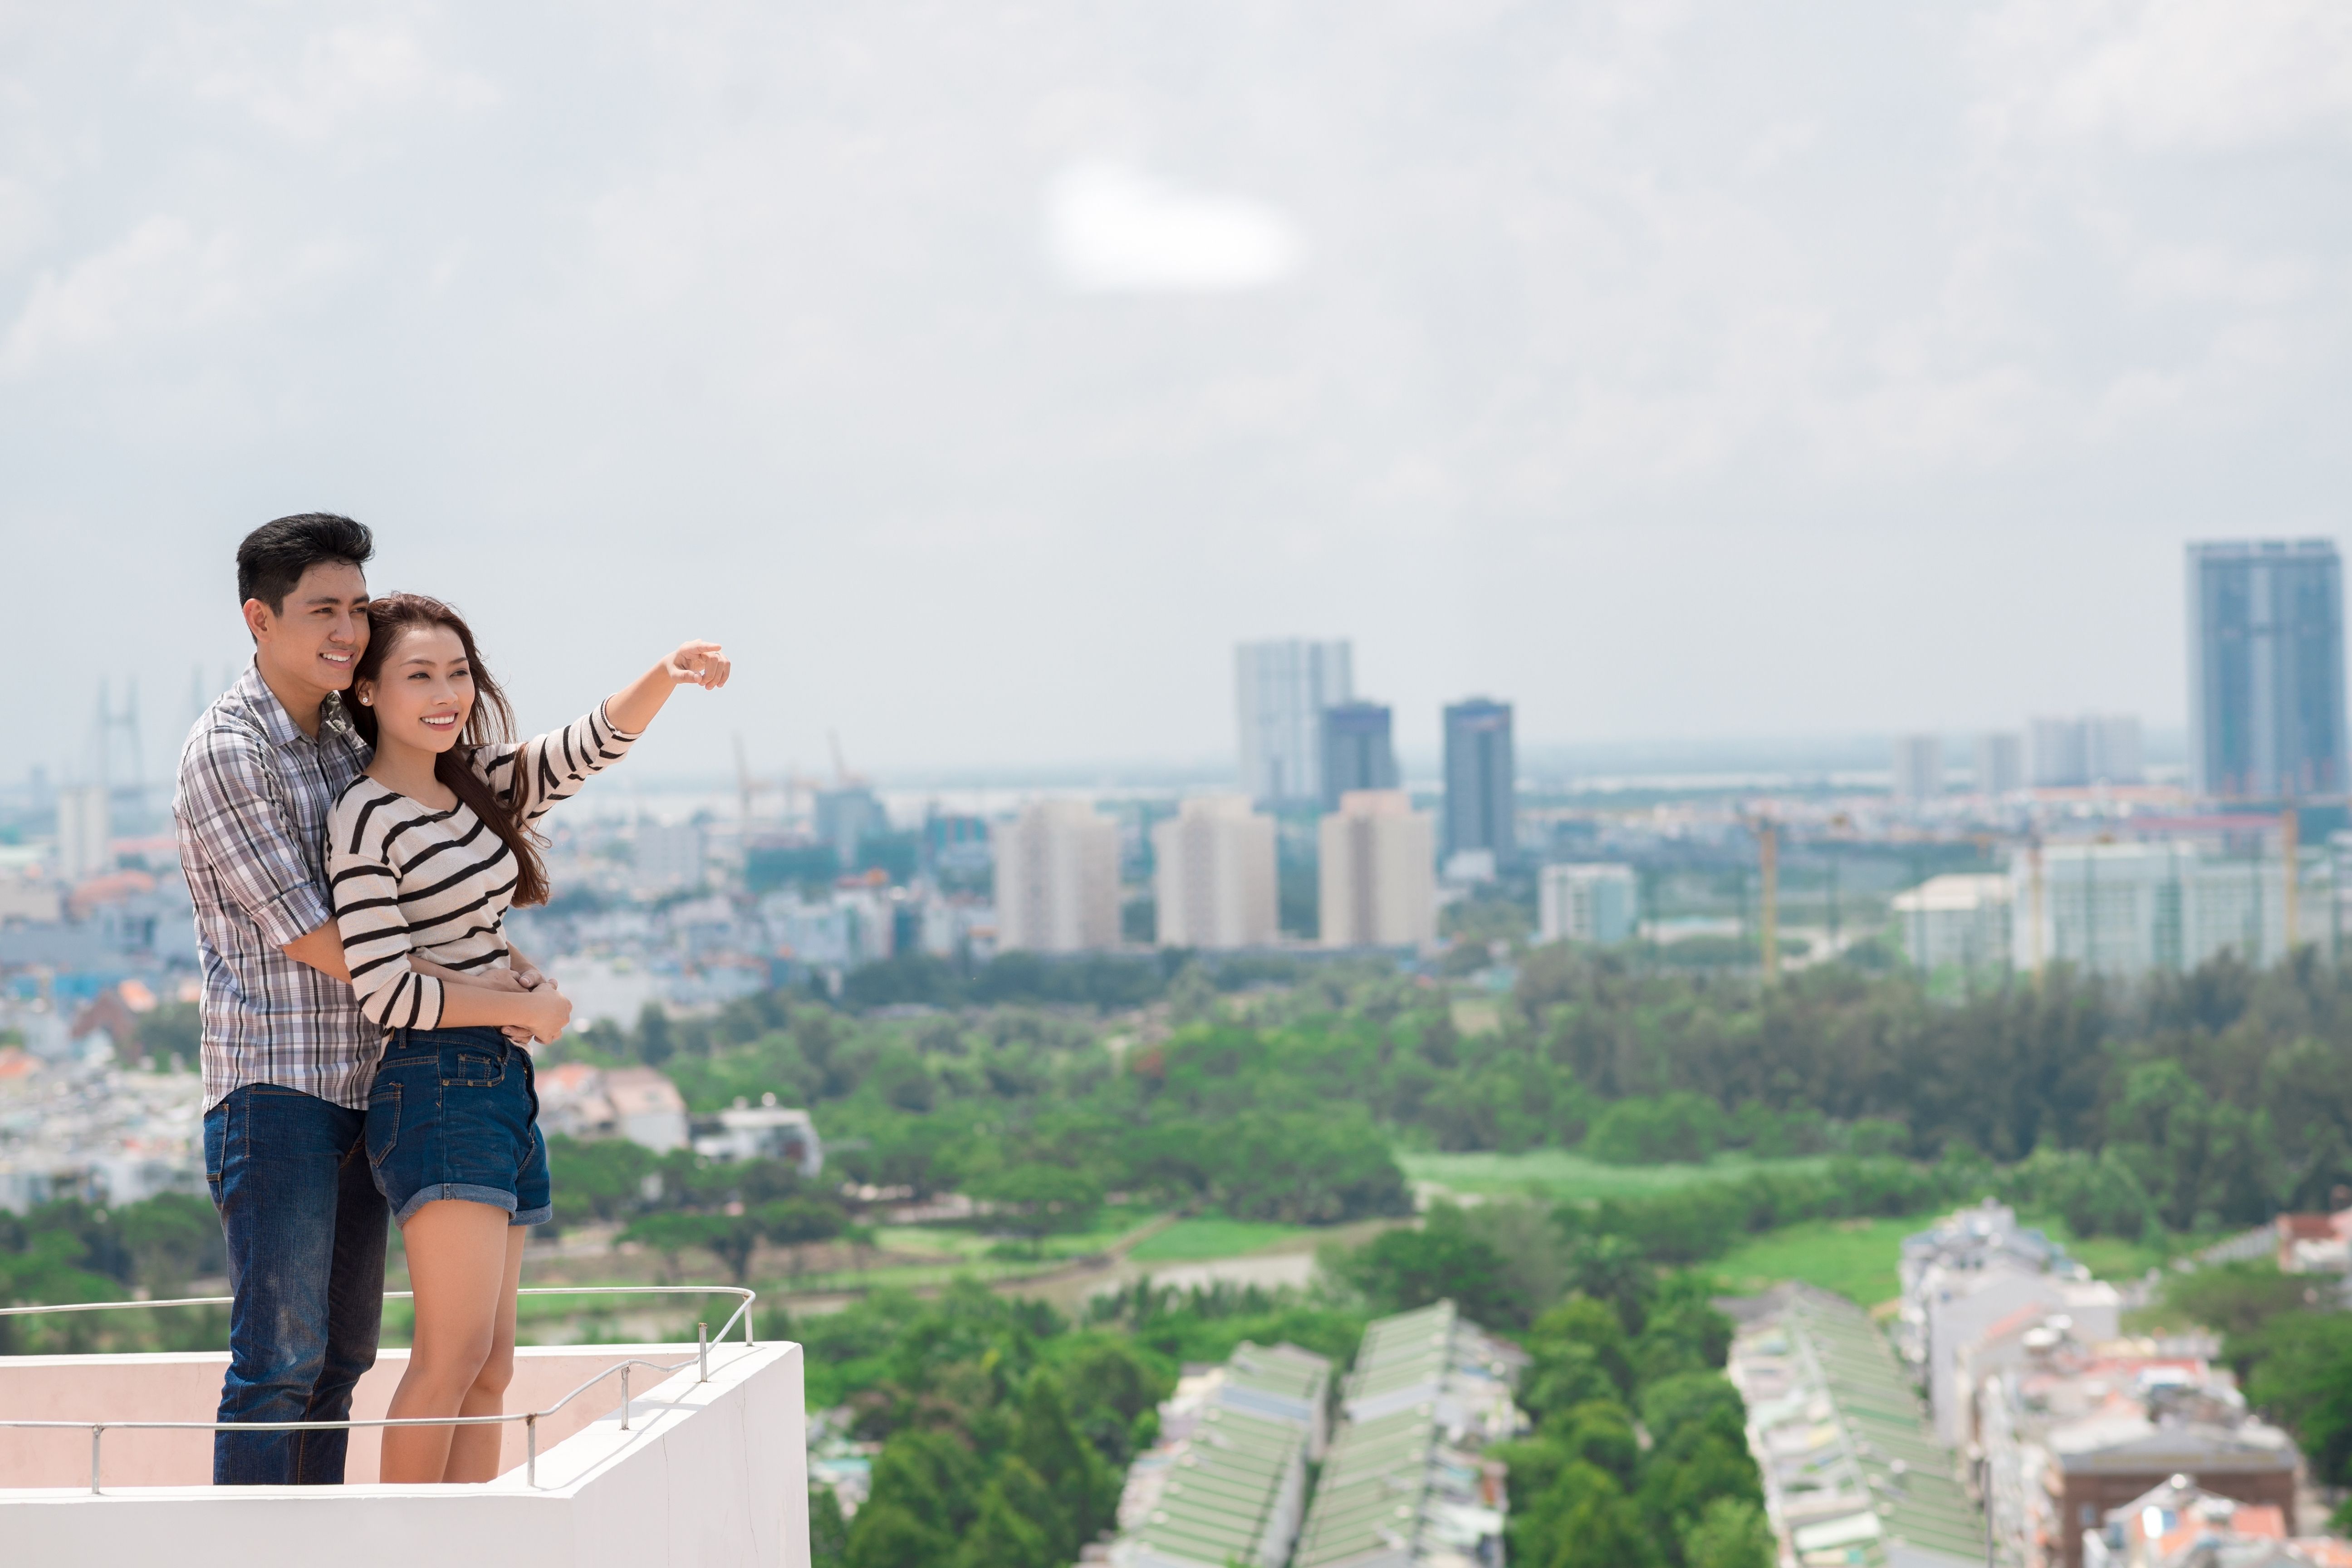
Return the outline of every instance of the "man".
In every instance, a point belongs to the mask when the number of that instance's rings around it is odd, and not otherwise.
[[[251,668],[196,721],[182,755],[173,807],[200,946],[205,1170],[226,1237],[232,1292],[231,1357],[217,1416],[223,1422],[348,1420],[354,1384],[375,1361],[389,1220],[363,1146],[362,1127],[377,1042],[352,993],[323,868],[322,832],[331,805],[371,759],[341,705],[367,638],[369,529],[345,517],[315,513],[281,518],[252,531],[236,551],[238,594],[256,652]],[[347,1432],[216,1433],[214,1481],[217,1484],[337,1484],[343,1480]]]

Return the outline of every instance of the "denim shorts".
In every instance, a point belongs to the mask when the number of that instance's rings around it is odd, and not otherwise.
[[[491,1027],[397,1031],[388,1039],[373,1081],[363,1132],[368,1159],[394,1221],[403,1225],[425,1203],[445,1199],[468,1200],[507,1209],[514,1225],[539,1225],[552,1217],[551,1191],[545,1146],[536,1124],[537,1106],[531,1055]]]

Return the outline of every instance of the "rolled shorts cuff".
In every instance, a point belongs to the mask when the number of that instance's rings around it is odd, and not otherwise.
[[[509,1226],[526,1226],[544,1224],[551,1219],[554,1212],[553,1207],[551,1204],[527,1210],[518,1210],[510,1216]]]
[[[443,1200],[457,1200],[479,1203],[500,1208],[515,1215],[519,1204],[516,1193],[488,1186],[467,1184],[440,1184],[423,1187],[414,1194],[394,1215],[394,1223],[404,1226],[425,1204]],[[533,1224],[541,1221],[517,1216],[509,1224]],[[552,1215],[550,1205],[535,1212],[543,1219]]]

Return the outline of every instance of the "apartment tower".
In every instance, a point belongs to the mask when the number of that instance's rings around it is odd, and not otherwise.
[[[2342,592],[2339,553],[2332,540],[2205,542],[2188,547],[2191,788],[2210,797],[2267,800],[2342,795],[2347,791]]]
[[[1347,701],[1325,709],[1322,717],[1322,803],[1326,812],[1336,810],[1342,795],[1352,791],[1394,789],[1401,783],[1392,744],[1391,708],[1368,701]]]
[[[1418,946],[1435,941],[1434,825],[1430,814],[1414,811],[1404,791],[1354,791],[1342,797],[1339,810],[1322,818],[1319,830],[1319,939],[1326,947]]]
[[[1259,804],[1315,803],[1322,798],[1323,710],[1352,700],[1351,645],[1346,640],[1281,639],[1237,645],[1235,657],[1236,697],[1243,790]]]
[[[1184,799],[1178,816],[1152,827],[1159,943],[1164,947],[1230,949],[1271,944],[1277,937],[1276,831],[1271,817],[1255,812],[1244,795],[1215,795]]]
[[[992,830],[999,950],[1069,952],[1117,946],[1120,932],[1118,897],[1118,837],[1116,824],[1080,801],[1053,800],[1027,804],[1013,821],[995,824]]]
[[[1486,852],[1497,868],[1510,861],[1516,850],[1516,778],[1512,706],[1476,697],[1444,709],[1444,858],[1449,862],[1465,853]]]

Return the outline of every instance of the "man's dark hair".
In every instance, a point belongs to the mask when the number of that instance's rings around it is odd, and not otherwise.
[[[362,569],[373,554],[373,535],[367,527],[347,517],[330,513],[304,513],[278,518],[251,531],[240,544],[236,552],[238,603],[258,599],[275,614],[282,613],[286,597],[310,566],[322,563],[341,563]]]

